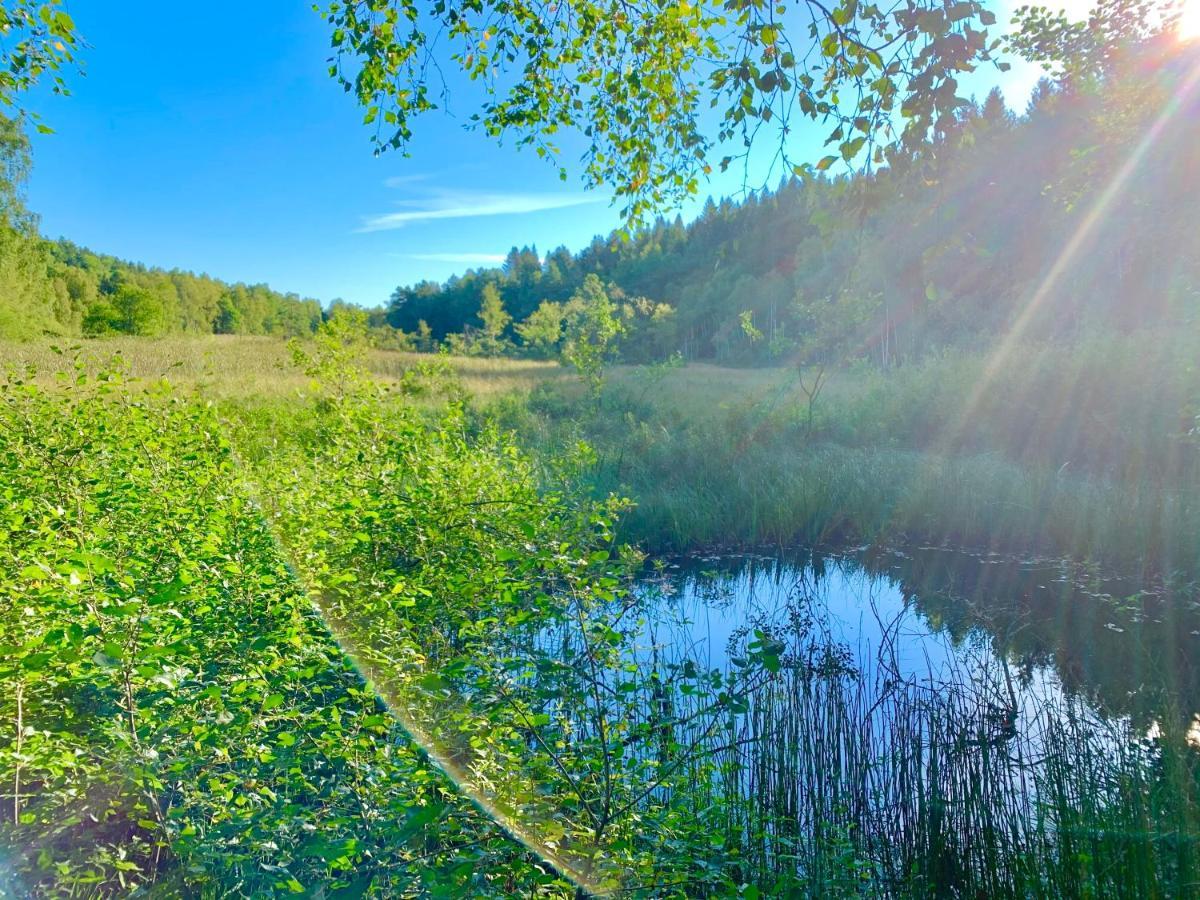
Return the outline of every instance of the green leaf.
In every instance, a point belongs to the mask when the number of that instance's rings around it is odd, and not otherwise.
[[[374,879],[374,873],[367,873],[356,878],[348,884],[342,887],[329,891],[326,895],[333,900],[357,900],[367,894]]]
[[[36,671],[45,668],[53,654],[49,652],[40,652],[26,656],[22,662],[22,667],[27,670],[32,671]]]
[[[449,684],[446,680],[435,674],[428,674],[419,679],[417,682],[421,689],[430,692],[439,692],[449,689]]]
[[[76,563],[85,568],[91,569],[94,573],[111,573],[116,571],[116,566],[112,560],[100,554],[85,551],[72,556],[71,560]]]

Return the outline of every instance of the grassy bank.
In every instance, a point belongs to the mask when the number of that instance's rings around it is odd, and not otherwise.
[[[1196,334],[1147,332],[1128,336],[1094,335],[1070,345],[1031,345],[1010,349],[1000,367],[987,354],[950,354],[897,370],[837,370],[826,373],[826,387],[810,402],[814,371],[727,370],[698,366],[669,370],[616,370],[599,405],[588,405],[567,382],[539,385],[527,403],[511,402],[500,415],[533,443],[549,445],[583,435],[597,447],[596,486],[633,496],[639,507],[626,519],[627,535],[656,549],[680,550],[697,546],[835,541],[916,541],[1035,555],[1060,555],[1096,561],[1129,572],[1151,571],[1194,578],[1200,571],[1200,443],[1196,430],[1200,399],[1200,370],[1191,362]]]
[[[827,371],[821,392],[809,400],[816,373],[777,368],[731,369],[707,365],[613,368],[597,405],[566,368],[547,362],[447,357],[372,350],[365,359],[372,376],[432,410],[449,398],[465,398],[479,421],[490,417],[517,433],[522,445],[548,457],[582,438],[597,450],[589,477],[596,491],[631,496],[638,506],[622,522],[622,535],[657,552],[713,546],[846,542],[919,542],[1091,560],[1127,573],[1176,574],[1193,581],[1200,570],[1200,436],[1200,367],[1192,361],[1200,334],[1183,331],[1084,335],[1073,344],[1021,345],[1002,354],[955,352],[894,370],[840,369]],[[310,381],[292,365],[286,343],[270,338],[213,337],[202,339],[120,339],[82,342],[84,356],[98,360],[119,352],[135,377],[169,376],[180,388],[216,401],[227,411],[292,403]],[[34,364],[46,372],[62,361],[46,343],[0,344],[0,365]]]
[[[638,507],[626,520],[627,536],[665,550],[745,545],[860,542],[917,542],[1036,556],[1065,555],[1107,564],[1124,571],[1197,572],[1200,560],[1195,543],[1187,538],[1200,528],[1200,507],[1175,491],[1155,486],[1133,491],[1097,477],[1066,477],[1052,470],[1024,468],[990,456],[948,457],[916,452],[819,444],[800,449],[766,444],[731,453],[703,435],[694,435],[661,450],[670,457],[618,458],[619,475],[610,479],[638,498]],[[685,475],[674,474],[678,467],[688,467]]]

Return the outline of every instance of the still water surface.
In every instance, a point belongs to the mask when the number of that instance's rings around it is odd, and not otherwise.
[[[694,557],[676,560],[643,581],[642,588],[654,612],[644,638],[645,648],[667,648],[715,668],[726,668],[758,631],[828,645],[870,681],[884,675],[937,685],[988,682],[1001,698],[1009,697],[1025,720],[1032,710],[1069,699],[1101,716],[1127,718],[1136,728],[1154,730],[1166,714],[1191,723],[1200,711],[1200,604],[1187,591],[1170,594],[1161,588],[1107,578],[1081,565],[1058,561],[1022,560],[928,548],[907,553],[823,553],[812,551],[777,557],[756,555]]]

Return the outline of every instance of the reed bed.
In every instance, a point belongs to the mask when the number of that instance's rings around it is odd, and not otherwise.
[[[1075,702],[1043,707],[1018,730],[1004,733],[991,712],[999,699],[972,687],[910,683],[885,686],[847,677],[827,678],[794,668],[757,696],[741,728],[750,748],[724,764],[739,775],[723,782],[729,829],[757,882],[767,886],[800,886],[807,892],[966,897],[1187,896],[1196,894],[1199,833],[1193,803],[1195,781],[1183,749],[1141,739],[1121,723],[1100,721]]]
[[[845,542],[922,543],[1035,556],[1058,556],[1090,560],[1122,573],[1158,572],[1192,580],[1200,574],[1200,545],[1188,536],[1200,533],[1200,493],[1194,485],[1124,484],[1095,475],[1025,467],[991,454],[949,456],[892,448],[852,448],[829,444],[797,445],[780,441],[737,449],[717,435],[659,435],[649,445],[632,445],[605,455],[596,478],[601,490],[623,490],[637,498],[638,506],[624,521],[624,535],[662,553],[723,546],[790,546]]]
[[[677,693],[668,701],[672,714],[687,725],[662,745],[688,748],[689,767],[646,802],[680,808],[708,821],[714,835],[712,857],[768,896],[1106,897],[1184,897],[1200,895],[1200,819],[1196,802],[1200,771],[1184,718],[1166,709],[1151,735],[1123,718],[1105,718],[1083,700],[1037,683],[1016,684],[1004,659],[985,653],[916,675],[902,676],[889,638],[868,663],[854,663],[812,616],[790,614],[789,652],[780,671],[749,692],[747,711],[714,731],[697,716],[702,702]],[[655,641],[655,684],[669,684],[688,648],[673,657]],[[651,721],[662,699],[644,706]]]

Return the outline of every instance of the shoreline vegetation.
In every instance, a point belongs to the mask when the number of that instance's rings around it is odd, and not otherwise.
[[[495,422],[535,457],[550,457],[583,439],[595,454],[584,476],[597,496],[618,493],[635,501],[620,523],[621,537],[655,554],[711,549],[884,543],[936,545],[1030,557],[1066,557],[1128,575],[1180,585],[1200,579],[1200,545],[1186,537],[1200,532],[1200,371],[1190,359],[1200,328],[1085,335],[1073,344],[1032,344],[1009,351],[1009,366],[982,391],[975,389],[987,358],[955,351],[887,373],[860,366],[825,373],[827,388],[810,404],[795,370],[784,368],[725,368],[706,364],[611,367],[601,396],[594,401],[568,368],[549,362],[367,350],[365,371],[421,408],[461,401],[475,430]],[[59,357],[50,347],[76,347],[97,366],[115,353],[135,378],[162,378],[229,409],[291,403],[312,381],[291,365],[286,342],[272,338],[223,336],[202,338],[114,339],[0,344],[0,365],[51,367]]]

